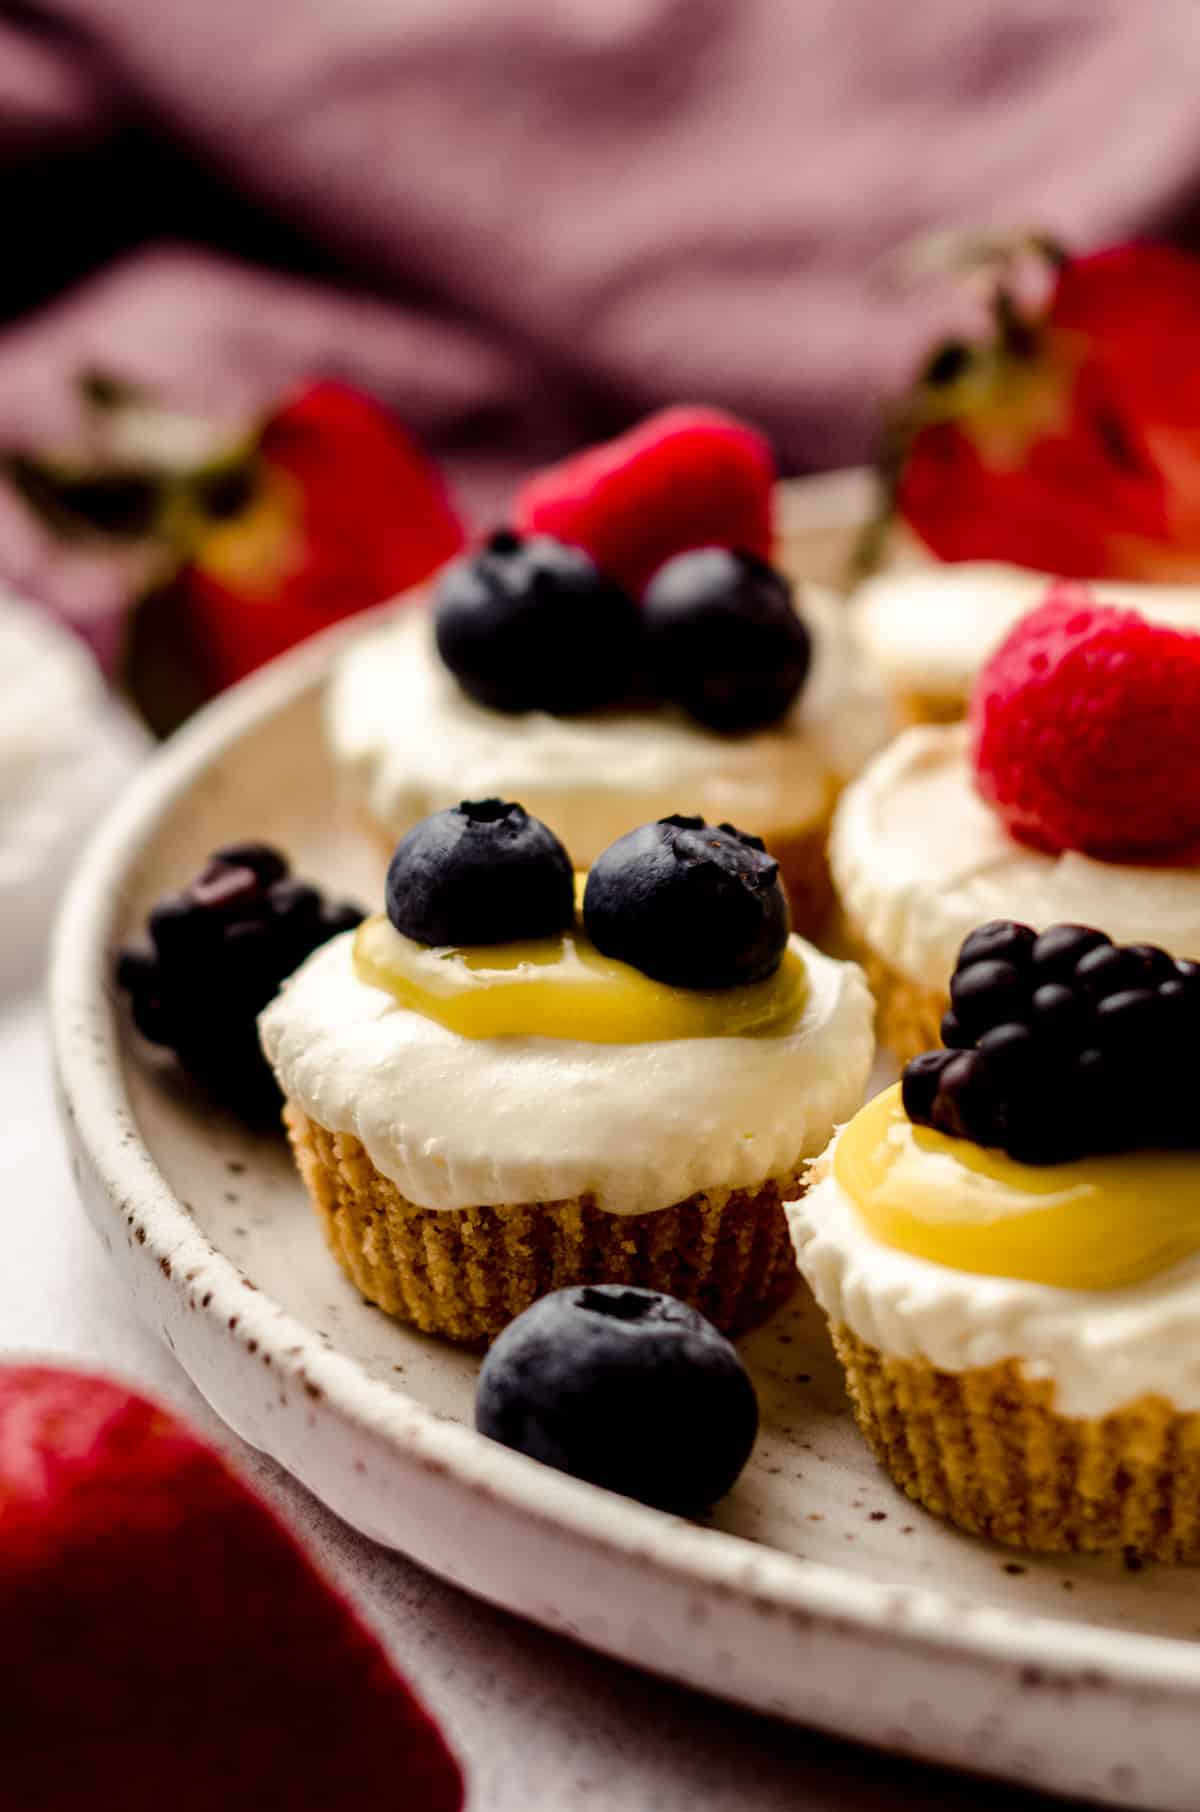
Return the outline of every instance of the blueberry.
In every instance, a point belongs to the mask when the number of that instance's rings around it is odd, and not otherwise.
[[[419,822],[399,841],[385,882],[388,919],[399,932],[426,945],[471,946],[550,936],[568,929],[574,920],[574,876],[567,852],[552,831],[517,804],[491,799],[450,807]]]
[[[564,1288],[539,1299],[504,1330],[485,1357],[476,1392],[476,1426],[484,1435],[557,1469],[678,1515],[700,1513],[731,1488],[748,1459],[757,1432],[758,1410],[754,1388],[733,1346],[694,1308],[659,1292],[615,1284]]]
[[[986,958],[954,971],[950,989],[952,1006],[959,1024],[975,1035],[991,1026],[1022,1017],[1026,999],[1026,981],[1021,971],[1012,962],[997,958]]]
[[[1019,967],[1031,956],[1036,935],[1031,927],[1014,921],[996,920],[979,927],[968,935],[960,948],[956,966],[962,969],[985,959],[1003,959]]]
[[[1046,981],[1069,977],[1082,956],[1093,949],[1109,945],[1111,941],[1100,931],[1081,925],[1065,923],[1052,926],[1038,936],[1031,949],[1032,962],[1041,973],[1040,978]]]
[[[623,836],[602,853],[590,870],[584,896],[584,925],[596,948],[663,982],[684,988],[719,989],[763,980],[779,967],[789,932],[788,905],[779,880],[777,863],[765,851],[761,840],[725,824],[710,827],[702,818],[676,815],[648,824]]]
[[[115,968],[116,983],[129,994],[134,1024],[149,1041],[173,1049],[182,1068],[233,1110],[254,1123],[277,1119],[282,1097],[259,1046],[256,1018],[295,967],[335,932],[350,929],[362,919],[361,911],[344,903],[331,908],[317,889],[290,879],[286,858],[266,844],[245,842],[223,846],[184,889],[159,901],[148,915],[149,942],[121,950]]]
[[[810,636],[794,606],[789,581],[755,555],[715,546],[686,551],[665,563],[653,578],[642,601],[650,682],[657,695],[678,703],[704,726],[723,732],[746,732],[777,721],[788,711],[807,677],[811,658]]]
[[[489,708],[507,712],[542,710],[564,715],[589,711],[617,702],[634,690],[644,637],[641,616],[633,601],[600,571],[585,551],[545,537],[524,538],[502,530],[476,551],[446,566],[434,592],[435,637],[440,656],[467,695]]]

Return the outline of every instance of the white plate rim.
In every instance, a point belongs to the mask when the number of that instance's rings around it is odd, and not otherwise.
[[[1082,1625],[983,1605],[964,1617],[962,1603],[925,1587],[896,1587],[757,1545],[740,1536],[696,1527],[539,1466],[460,1425],[444,1421],[396,1386],[365,1377],[353,1361],[319,1345],[306,1327],[265,1296],[207,1241],[137,1138],[117,1056],[117,1011],[108,970],[115,890],[161,815],[200,770],[259,721],[320,680],[340,645],[364,626],[361,617],[311,640],[216,700],[154,754],[90,838],[61,905],[53,936],[49,986],[52,1047],[60,1102],[74,1143],[118,1215],[137,1217],[143,1266],[171,1275],[202,1267],[209,1300],[199,1311],[222,1329],[236,1316],[240,1345],[248,1333],[279,1350],[278,1365],[313,1387],[326,1411],[395,1446],[411,1460],[587,1546],[654,1566],[692,1589],[731,1593],[886,1643],[923,1647],[1008,1666],[1064,1669],[1170,1695],[1200,1693],[1200,1646],[1177,1638]]]

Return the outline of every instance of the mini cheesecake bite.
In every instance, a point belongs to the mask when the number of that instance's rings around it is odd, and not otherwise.
[[[1186,1060],[1200,1033],[1200,971],[1160,950],[1117,946],[1094,928],[1063,924],[1040,934],[1014,923],[984,926],[963,948],[955,979],[990,965],[948,1016],[947,1044],[911,1059],[899,1084],[872,1100],[837,1134],[789,1216],[800,1267],[826,1314],[861,1431],[897,1484],[920,1503],[971,1530],[1031,1548],[1127,1551],[1176,1560],[1200,1560],[1200,1130]]]
[[[850,620],[866,656],[890,686],[902,720],[907,723],[954,723],[966,716],[972,691],[983,667],[1021,619],[1053,593],[1060,596],[1076,587],[1080,596],[1131,611],[1164,627],[1200,634],[1200,584],[1173,584],[1105,579],[1076,582],[1056,580],[1052,574],[998,561],[919,559],[873,575],[857,585],[848,602]]]
[[[729,1332],[763,1317],[794,1277],[782,1204],[836,1123],[860,1100],[872,1057],[871,1002],[859,970],[823,956],[791,933],[777,866],[755,838],[681,814],[642,828],[607,851],[585,879],[549,828],[511,801],[466,801],[417,824],[398,845],[387,875],[386,908],[306,964],[259,1020],[263,1047],[288,1103],[285,1115],[296,1156],[335,1257],[368,1300],[427,1331],[482,1345],[540,1295],[569,1286],[615,1282],[670,1292]]]
[[[624,832],[668,814],[682,796],[709,822],[733,821],[763,838],[778,861],[797,929],[814,932],[828,915],[831,893],[825,849],[831,808],[842,785],[887,738],[894,719],[882,685],[858,654],[839,600],[817,587],[798,584],[770,563],[772,472],[769,450],[736,423],[685,410],[607,450],[589,473],[542,474],[517,501],[516,521],[443,569],[424,597],[349,648],[334,669],[326,704],[327,735],[349,805],[388,850],[415,822],[457,802],[464,792],[522,799],[534,815],[558,828],[583,869]]]
[[[1074,594],[1055,597],[1021,621],[979,676],[968,725],[909,728],[864,770],[839,801],[831,839],[831,862],[847,933],[869,974],[879,1004],[881,1041],[903,1060],[936,1044],[959,946],[981,922],[1017,920],[1039,930],[1062,921],[1100,925],[1118,943],[1170,949],[1181,959],[1200,960],[1200,637],[1150,624],[1135,614],[1082,600]],[[994,986],[983,969],[957,983],[966,1000],[975,986]]]

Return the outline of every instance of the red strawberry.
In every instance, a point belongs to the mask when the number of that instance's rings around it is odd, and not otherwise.
[[[110,1382],[48,1366],[0,1366],[0,1617],[6,1656],[0,1725],[4,1801],[24,1812],[210,1812],[218,1806],[324,1812],[335,1806],[457,1812],[463,1802],[461,1777],[437,1730],[345,1601],[320,1578],[286,1531],[213,1452],[166,1412]]]
[[[208,530],[180,583],[190,642],[202,653],[210,691],[231,683],[315,631],[419,583],[463,545],[463,530],[440,475],[395,418],[373,400],[345,386],[326,382],[314,384],[269,419],[261,440],[253,490],[245,504]]]
[[[1146,862],[1200,859],[1200,637],[1151,624],[1135,612],[1092,604],[1082,586],[1056,586],[1046,601],[1020,621],[984,667],[973,694],[971,718],[976,785],[1015,838],[1046,851],[1074,850],[1111,861]]]
[[[677,406],[660,411],[617,439],[592,447],[530,477],[517,492],[514,525],[523,533],[543,533],[582,547],[633,595],[638,597],[655,570],[674,555],[699,546],[720,545],[742,549],[768,558],[771,550],[771,499],[776,467],[769,443],[756,431],[729,414],[701,406]]]
[[[993,332],[976,343],[952,342],[933,356],[917,386],[896,412],[896,501],[910,527],[943,559],[1000,559],[1071,576],[1165,579],[1200,576],[1200,261],[1164,246],[1134,243],[1067,260],[1055,269],[1046,300],[1035,309],[1017,303],[1007,267],[1000,271],[993,298]]]

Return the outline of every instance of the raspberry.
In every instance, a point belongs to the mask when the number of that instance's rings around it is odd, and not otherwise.
[[[1030,927],[998,920],[972,933],[962,946],[951,984],[952,1005],[943,1022],[944,1050],[925,1052],[905,1067],[903,1104],[910,1119],[953,1137],[1001,1149],[1024,1163],[1055,1163],[1099,1153],[1158,1146],[1194,1149],[1198,1143],[1188,1056],[1200,1039],[1200,968],[1151,945],[1116,946],[1098,930],[1059,924],[1036,936]]]
[[[1190,860],[1200,851],[1200,636],[1150,624],[1134,612],[1092,604],[1080,586],[1056,587],[1044,603],[1020,621],[980,674],[970,709],[976,786],[1016,839],[1045,851],[1075,850],[1108,861],[1144,862]]]
[[[759,433],[729,414],[699,406],[677,406],[659,412],[618,438],[586,450],[527,479],[517,494],[514,516],[518,531],[547,535],[583,547],[604,571],[637,597],[661,564],[675,555],[700,546],[727,546],[767,558],[771,547],[771,496],[776,470],[770,446]]]

